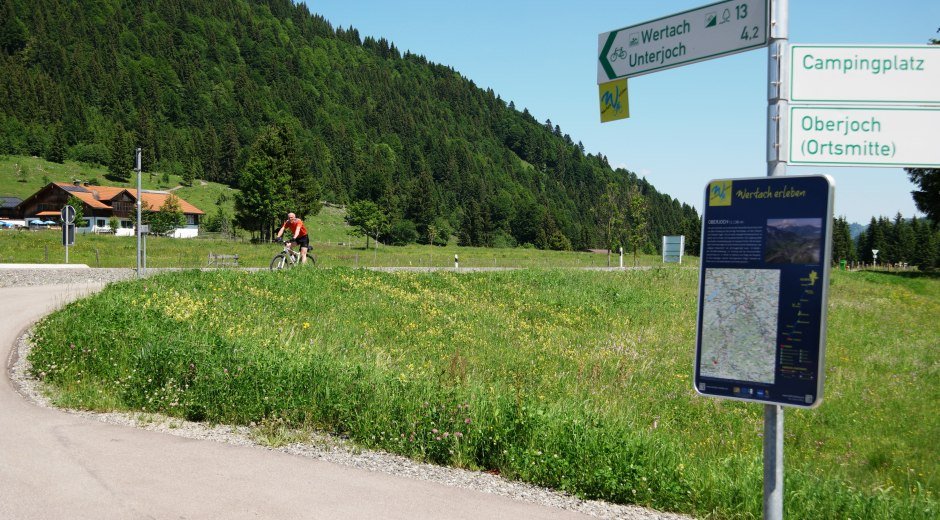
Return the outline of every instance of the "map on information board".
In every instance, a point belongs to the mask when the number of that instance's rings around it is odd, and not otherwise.
[[[712,269],[707,271],[704,282],[705,294],[703,309],[700,372],[703,376],[774,384],[780,274],[778,270],[746,269]]]

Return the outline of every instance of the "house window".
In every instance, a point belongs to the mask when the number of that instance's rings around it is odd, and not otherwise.
[[[198,215],[192,214],[188,214],[186,215],[187,225],[192,226],[198,225]]]
[[[121,220],[120,223],[120,227],[123,229],[129,229],[133,227],[132,222],[129,220]]]
[[[105,227],[106,225],[106,223],[104,219],[97,219],[97,223],[96,226],[99,227]]]
[[[129,202],[114,202],[112,205],[113,212],[117,215],[125,216],[126,215],[131,214],[134,209],[134,204]]]

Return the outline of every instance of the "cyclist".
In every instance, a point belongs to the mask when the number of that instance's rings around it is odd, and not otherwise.
[[[307,231],[301,219],[297,218],[293,212],[288,213],[288,218],[281,227],[277,233],[276,238],[280,239],[286,229],[290,230],[292,237],[291,241],[300,246],[301,264],[307,263],[307,252],[309,248],[309,239]]]

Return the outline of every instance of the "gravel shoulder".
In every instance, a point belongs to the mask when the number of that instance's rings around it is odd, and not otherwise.
[[[186,421],[156,414],[134,413],[102,413],[74,410],[62,410],[67,413],[97,420],[105,423],[134,427],[181,437],[275,451],[325,461],[330,463],[502,496],[525,502],[584,514],[603,519],[684,519],[688,516],[659,512],[636,506],[627,506],[592,500],[583,500],[571,495],[503,478],[497,475],[420,463],[407,458],[382,452],[361,449],[346,439],[322,433],[314,433],[307,441],[288,444],[274,448],[258,442],[252,428],[243,426],[211,425]],[[0,287],[15,287],[66,284],[103,284],[135,278],[135,269],[42,269],[16,268],[0,270]],[[30,347],[30,331],[19,337],[13,349],[10,370],[11,379],[20,394],[40,407],[54,408],[44,393],[40,382],[29,377],[27,357]],[[150,269],[147,274],[151,275],[171,269]]]

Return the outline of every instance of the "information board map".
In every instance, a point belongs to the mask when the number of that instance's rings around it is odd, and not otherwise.
[[[747,269],[711,269],[705,272],[704,288],[705,296],[702,321],[701,372],[702,376],[774,384],[780,276],[780,272],[775,270]]]
[[[831,179],[825,176],[783,176],[713,181],[708,185],[703,223],[695,377],[695,388],[701,394],[725,398],[802,407],[815,407],[822,399],[826,311],[826,289],[828,281],[833,190]]]

